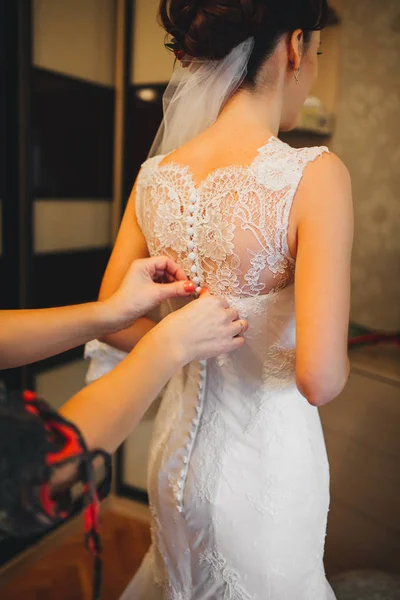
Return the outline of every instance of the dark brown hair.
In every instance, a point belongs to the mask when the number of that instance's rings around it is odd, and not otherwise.
[[[249,37],[255,37],[255,46],[248,65],[247,81],[254,82],[258,69],[273,51],[281,36],[286,33],[291,33],[297,29],[303,29],[305,44],[309,42],[312,31],[320,30],[325,26],[328,15],[327,0],[160,0],[160,19],[167,33],[175,39],[181,51],[192,57],[218,60],[224,58],[235,47]]]

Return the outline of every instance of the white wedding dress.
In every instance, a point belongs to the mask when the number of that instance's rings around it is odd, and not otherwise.
[[[287,242],[288,220],[292,202],[306,165],[326,151],[326,147],[296,150],[272,137],[248,167],[231,166],[214,171],[197,187],[188,168],[174,163],[159,164],[163,157],[152,158],[144,164],[137,183],[136,212],[151,255],[168,254],[181,263],[198,284],[206,285],[212,293],[225,297],[249,322],[246,345],[235,353],[204,362],[191,363],[174,377],[168,385],[156,419],[150,453],[148,485],[152,518],[152,546],[140,569],[123,595],[123,600],[334,600],[334,595],[324,575],[323,556],[329,498],[329,469],[318,411],[299,394],[295,381],[295,358],[294,261],[290,255]],[[89,352],[92,356],[91,379],[108,369],[123,355],[95,344]],[[167,310],[175,310],[181,303],[172,301]]]

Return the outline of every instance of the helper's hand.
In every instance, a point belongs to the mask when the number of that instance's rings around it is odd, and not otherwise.
[[[223,299],[210,295],[207,291],[203,291],[199,299],[192,302],[183,308],[171,314],[162,321],[156,328],[162,328],[165,336],[166,352],[178,352],[179,362],[183,365],[193,360],[206,359],[241,348],[246,341],[241,335],[249,328],[246,320],[240,319],[237,310],[229,307],[228,303]]]
[[[188,280],[183,270],[170,258],[163,256],[135,260],[128,271],[118,290],[109,298],[103,301],[112,323],[112,329],[116,331],[127,328],[137,319],[157,306],[166,299],[190,296],[195,290],[195,285]]]

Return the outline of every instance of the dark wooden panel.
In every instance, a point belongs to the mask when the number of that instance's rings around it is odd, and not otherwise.
[[[3,246],[1,282],[1,304],[6,308],[22,308],[30,305],[30,261],[32,245],[31,230],[31,157],[30,148],[31,50],[31,0],[17,0],[13,2],[0,1],[0,44],[2,60],[0,91],[2,98],[0,113],[0,143],[3,147],[0,157],[3,234],[2,238]],[[7,384],[13,387],[28,387],[31,382],[29,367],[7,372],[6,377]]]
[[[97,297],[103,275],[111,252],[109,248],[104,249],[36,255],[33,260],[33,279],[34,283],[33,298],[33,308],[39,308],[75,304],[95,300]]]
[[[15,284],[9,281],[10,273],[13,265],[6,261],[4,257],[0,256],[0,310],[15,308],[14,302],[13,302],[9,292],[15,287]],[[18,367],[17,369],[9,369],[5,371],[0,371],[0,380],[2,380],[9,389],[15,389],[20,387],[21,377],[21,371]],[[17,277],[17,273],[15,270],[13,275],[11,272],[11,276]],[[1,562],[1,545],[0,547],[0,564]],[[7,266],[11,268],[7,269]]]
[[[4,133],[6,117],[5,104],[5,88],[6,84],[5,75],[6,71],[5,66],[5,39],[4,32],[5,16],[4,3],[0,2],[0,131]],[[4,198],[5,188],[5,137],[3,133],[0,137],[0,199]]]
[[[149,498],[147,492],[139,488],[127,484],[119,483],[117,486],[117,495],[121,497],[126,498],[133,501],[138,502],[145,505],[149,505]]]
[[[1,294],[0,302],[3,308],[18,308],[21,302],[20,277],[19,271],[21,262],[20,249],[20,238],[21,204],[19,200],[21,175],[20,170],[20,125],[19,102],[19,73],[22,60],[18,37],[20,21],[17,2],[13,3],[0,2],[0,77],[0,111],[0,191],[2,202],[2,243],[3,249],[1,271]]]
[[[162,96],[166,88],[166,84],[156,84],[158,85],[140,86],[131,86],[128,98],[128,109],[126,117],[126,140],[127,164],[130,165],[127,178],[131,188],[135,178],[140,169],[141,165],[145,159],[152,144],[155,135],[162,120],[163,111],[162,108]],[[151,91],[154,95],[154,99],[150,101],[146,101],[140,98],[140,92],[144,89]]]
[[[33,73],[32,123],[33,133],[34,194],[36,198],[112,198],[112,175],[114,124],[114,88],[98,85],[35,67]]]
[[[327,135],[323,135],[313,132],[308,132],[304,130],[299,129],[295,129],[288,132],[279,132],[279,138],[284,142],[295,148],[311,147],[325,145],[329,145],[332,136]]]
[[[143,162],[146,158],[163,116],[162,97],[167,84],[158,84],[156,85],[145,85],[137,86],[131,85],[128,91],[127,103],[125,137],[125,159],[124,186],[126,199]],[[148,495],[146,491],[134,487],[124,481],[124,454],[126,450],[123,444],[117,452],[116,467],[116,475],[117,495],[148,505]],[[145,89],[149,98],[154,97],[149,101],[144,100],[140,92]]]
[[[6,284],[5,276],[6,272],[5,267],[5,262],[4,258],[0,255],[0,278],[1,286],[2,290],[0,294],[0,310],[4,310],[4,309],[8,308],[7,305],[6,298],[3,294],[3,289]]]
[[[124,464],[125,460],[124,458],[126,450],[125,443],[117,451],[116,456],[115,467],[116,491],[117,495],[144,504],[148,505],[149,500],[147,491],[138,488],[124,482],[124,478],[125,468]]]

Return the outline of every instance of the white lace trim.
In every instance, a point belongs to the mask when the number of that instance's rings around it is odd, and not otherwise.
[[[220,553],[215,550],[210,550],[206,549],[200,556],[200,564],[206,565],[209,567],[213,580],[218,583],[223,587],[223,595],[217,596],[221,600],[254,600],[253,596],[248,594],[242,586],[239,574],[229,566],[226,560]]]

